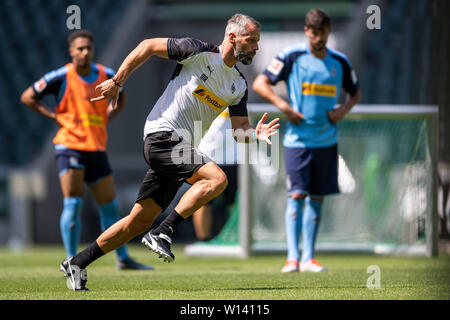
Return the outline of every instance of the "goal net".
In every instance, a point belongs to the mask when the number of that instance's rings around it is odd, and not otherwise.
[[[437,106],[389,105],[358,105],[338,124],[339,140],[339,180],[340,194],[326,197],[323,207],[316,247],[317,251],[359,251],[381,253],[421,254],[432,256],[437,250],[436,170],[437,134]],[[244,153],[245,161],[241,161],[239,168],[239,189],[235,204],[229,210],[229,218],[222,230],[213,240],[184,247],[187,255],[213,255],[246,257],[257,252],[282,252],[287,250],[284,217],[287,198],[282,140],[286,121],[281,117],[280,134],[272,137],[273,146],[268,147],[264,144],[252,144],[240,146],[238,153]],[[269,112],[269,119],[280,116],[278,110],[272,106],[264,104],[249,105],[251,123],[255,124],[264,112]]]

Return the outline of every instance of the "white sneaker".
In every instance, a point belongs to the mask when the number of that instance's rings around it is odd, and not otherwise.
[[[286,262],[284,266],[281,271],[282,273],[286,273],[297,272],[299,271],[298,261],[296,260],[286,260]]]
[[[307,262],[301,262],[300,265],[300,271],[303,272],[324,272],[328,271],[328,269],[320,265],[316,260],[312,259]]]

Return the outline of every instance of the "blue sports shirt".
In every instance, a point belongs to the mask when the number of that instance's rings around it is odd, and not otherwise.
[[[267,76],[272,84],[282,81],[286,81],[290,105],[297,111],[304,114],[305,119],[298,124],[288,122],[283,143],[285,147],[292,147],[315,148],[332,146],[338,142],[337,126],[328,120],[327,113],[335,107],[341,87],[352,96],[356,93],[359,85],[356,75],[348,59],[343,53],[327,48],[327,56],[322,59],[312,55],[308,45],[298,45],[287,48],[277,55],[263,73]]]

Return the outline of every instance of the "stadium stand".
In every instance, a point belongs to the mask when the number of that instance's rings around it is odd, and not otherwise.
[[[0,4],[0,50],[3,54],[0,60],[0,78],[8,80],[0,82],[0,111],[2,115],[0,122],[0,144],[2,148],[0,155],[0,165],[12,167],[17,167],[25,165],[39,153],[52,130],[56,129],[55,124],[21,105],[20,95],[26,87],[49,71],[67,63],[68,59],[66,39],[71,30],[66,28],[66,20],[69,16],[66,12],[68,5],[77,4],[82,10],[82,27],[91,30],[94,34],[103,35],[96,38],[97,53],[107,43],[112,32],[108,32],[120,18],[129,2],[125,0],[110,1],[106,0],[90,1],[85,0],[75,1],[61,1],[39,0],[32,1],[20,0],[2,0]]]
[[[410,2],[403,0],[387,2],[382,8],[382,30],[369,30],[365,32],[367,44],[364,48],[360,57],[363,62],[357,68],[361,83],[368,84],[362,87],[363,99],[361,103],[379,104],[383,103],[404,104],[423,104],[431,100],[432,91],[430,87],[431,71],[429,67],[432,47],[431,42],[431,32],[432,24],[431,19],[427,19],[432,9],[432,1],[419,1],[412,6]]]
[[[0,83],[0,169],[7,169],[28,167],[40,154],[56,128],[52,122],[21,105],[20,95],[25,88],[47,72],[68,62],[66,38],[70,31],[66,28],[67,6],[74,4],[82,9],[82,27],[91,30],[96,36],[96,57],[100,58],[111,47],[108,61],[100,61],[116,68],[140,38],[158,36],[195,36],[207,41],[216,41],[222,37],[224,20],[239,8],[263,22],[263,31],[298,31],[302,24],[302,16],[311,6],[322,7],[331,14],[336,30],[347,36],[352,30],[360,30],[361,38],[338,39],[339,48],[348,54],[358,73],[363,94],[362,104],[435,104],[434,89],[436,74],[429,66],[437,42],[433,39],[437,29],[430,17],[434,16],[432,8],[434,2],[445,8],[445,0],[419,1],[412,6],[405,0],[387,1],[383,0],[293,1],[288,0],[269,2],[253,0],[239,1],[235,0],[219,1],[144,0],[140,1],[118,0],[58,0],[1,0],[0,5],[0,48],[2,55],[0,62],[0,76],[4,79]],[[123,113],[121,122],[113,122],[109,139],[114,142],[109,148],[117,179],[122,189],[118,193],[127,197],[122,202],[125,211],[129,209],[126,199],[135,197],[134,185],[129,184],[130,197],[127,192],[128,179],[138,183],[141,173],[139,165],[145,164],[141,160],[139,135],[142,130],[142,119],[147,115],[149,106],[155,101],[167,82],[173,69],[173,64],[156,60],[148,62],[142,72],[135,74],[128,84],[129,100],[127,104],[134,107],[133,112]],[[47,199],[34,206],[35,216],[39,217],[34,238],[35,242],[60,242],[59,235],[53,235],[45,230],[56,230],[57,224],[54,213],[61,210]],[[366,7],[372,4],[380,5],[382,12],[382,31],[365,29]],[[142,14],[143,20],[123,19],[128,9],[139,2],[143,3]],[[54,167],[47,165],[51,170],[47,181],[49,193],[60,191],[55,179]],[[12,217],[7,208],[0,207],[0,220]],[[445,147],[448,135],[441,131],[441,150],[450,150]],[[249,68],[242,68],[248,81],[252,82],[254,77]],[[249,103],[259,102],[254,94],[249,91]],[[118,36],[122,41],[119,47],[112,44]],[[357,27],[350,27],[351,19],[357,20]],[[124,24],[133,26],[131,31],[125,31]],[[141,83],[153,90],[142,90]],[[129,172],[133,169],[137,172],[137,178]],[[90,237],[95,233],[86,231]],[[442,57],[439,61],[449,61]],[[148,77],[150,73],[158,76]],[[124,140],[124,130],[127,136]]]

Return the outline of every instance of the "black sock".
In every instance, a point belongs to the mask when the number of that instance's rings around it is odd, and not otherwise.
[[[158,227],[154,229],[153,234],[157,234],[162,233],[168,235],[172,235],[174,228],[181,222],[185,219],[174,210],[162,221],[162,222]]]
[[[91,263],[105,254],[98,245],[96,241],[95,241],[87,247],[87,248],[80,252],[72,258],[71,263],[71,264],[76,265],[80,267],[80,269],[84,269]]]

